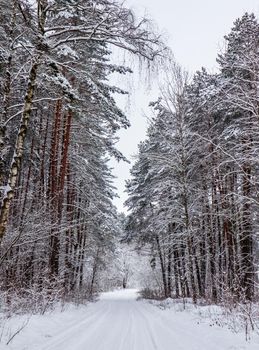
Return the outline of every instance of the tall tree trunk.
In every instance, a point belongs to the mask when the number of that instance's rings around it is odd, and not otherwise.
[[[24,146],[28,129],[28,127],[32,111],[33,98],[34,94],[38,67],[39,66],[40,56],[34,58],[30,71],[28,79],[28,83],[21,120],[16,141],[14,151],[13,158],[11,164],[8,178],[8,182],[1,205],[0,220],[0,244],[4,236],[7,228],[9,214],[12,201],[13,201],[14,193],[16,186],[17,180],[20,174],[22,158],[23,158]]]
[[[175,290],[175,294],[176,298],[179,298],[180,294],[179,282],[180,272],[180,265],[178,249],[177,245],[175,243],[173,250],[173,255],[174,265],[173,263],[174,269],[174,276]]]
[[[168,296],[167,282],[166,277],[166,270],[165,265],[161,248],[159,237],[156,235],[155,239],[156,239],[157,246],[161,269],[162,277],[164,291],[164,295],[166,299]]]
[[[51,216],[52,222],[50,244],[50,259],[49,263],[50,267],[50,274],[52,278],[58,275],[59,267],[59,248],[60,243],[58,235],[59,235],[58,229],[59,217],[59,180],[58,171],[59,155],[60,139],[61,117],[62,109],[61,100],[58,100],[56,106],[54,124],[52,132],[51,149],[50,171],[49,180],[49,196]]]
[[[251,219],[252,221],[251,212],[251,204],[249,203],[249,199],[251,195],[251,168],[249,164],[245,164],[243,167],[244,176],[243,174],[243,194],[244,198],[243,211],[243,219],[241,243],[242,267],[242,286],[244,290],[245,298],[252,301],[254,294],[254,277],[253,254],[253,247],[252,228]]]
[[[2,112],[0,115],[0,186],[2,186],[4,182],[5,174],[5,162],[3,154],[4,148],[5,150],[7,136],[6,135],[6,124],[8,116],[8,108],[10,103],[11,83],[12,79],[11,78],[12,72],[11,74],[12,69],[13,53],[14,48],[13,45],[14,41],[13,40],[13,35],[15,28],[17,15],[16,11],[17,9],[16,5],[16,1],[12,1],[13,3],[13,12],[11,21],[10,30],[9,35],[8,33],[10,44],[9,50],[9,55],[7,61],[7,66],[5,72],[5,76],[3,90],[3,107]]]
[[[174,223],[170,223],[168,226],[168,245],[167,264],[167,291],[168,297],[171,297],[172,291],[172,259],[173,255],[172,248],[172,236],[175,225]]]

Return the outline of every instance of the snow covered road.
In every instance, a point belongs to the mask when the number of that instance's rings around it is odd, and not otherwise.
[[[228,330],[216,326],[212,327],[207,323],[198,323],[193,314],[186,311],[178,312],[173,309],[163,310],[145,301],[137,301],[137,290],[122,290],[103,294],[98,302],[92,303],[86,307],[80,308],[69,315],[69,310],[59,314],[39,316],[37,320],[32,319],[22,335],[18,335],[9,346],[0,349],[25,350],[238,350],[259,350],[258,340],[251,343],[246,342],[243,334],[234,334]]]
[[[199,325],[190,317],[186,317],[186,313],[175,313],[171,310],[162,310],[146,302],[136,300],[137,294],[135,290],[120,291],[103,294],[100,301],[90,306],[83,320],[62,332],[47,343],[39,350],[209,350],[240,349],[259,349],[258,345],[255,347],[244,342],[243,336],[237,335],[217,327],[211,327],[208,325]]]

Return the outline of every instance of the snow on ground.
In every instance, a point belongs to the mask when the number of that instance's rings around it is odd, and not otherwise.
[[[137,290],[121,290],[102,294],[99,301],[79,308],[71,307],[62,312],[56,311],[49,314],[32,316],[29,320],[27,316],[11,318],[5,326],[5,336],[0,334],[0,350],[134,350],[259,350],[259,336],[246,343],[244,334],[236,334],[227,329],[216,326],[210,326],[209,322],[198,323],[196,314],[187,310],[180,312],[173,308],[163,309],[144,300],[137,300]],[[10,343],[6,345],[7,340],[26,322],[28,323],[21,332],[16,335]]]

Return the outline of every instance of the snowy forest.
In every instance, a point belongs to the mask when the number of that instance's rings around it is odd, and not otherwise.
[[[122,288],[138,287],[142,298],[186,300],[193,304],[244,305],[251,329],[259,327],[258,235],[259,227],[259,23],[254,13],[246,13],[234,22],[232,29],[225,37],[225,47],[215,58],[219,67],[215,74],[203,68],[192,76],[174,60],[173,55],[165,40],[148,18],[140,19],[126,6],[113,0],[0,0],[0,193],[1,197],[0,226],[0,313],[43,313],[59,302],[80,304],[93,299],[100,293]],[[117,104],[117,96],[129,94],[124,89],[111,83],[111,76],[116,75],[125,80],[132,72],[131,59],[147,70],[164,77],[156,101],[150,102],[149,126],[132,164],[131,177],[126,183],[127,199],[125,205],[128,214],[119,213],[112,201],[117,195],[110,161],[111,157],[121,162],[128,161],[117,147],[119,129],[130,127],[129,117]],[[124,64],[115,64],[113,57],[114,50],[124,56]]]
[[[246,14],[236,21],[230,34],[226,36],[226,51],[218,56],[217,61],[221,71],[216,74],[209,74],[204,68],[197,72],[190,82],[187,74],[177,64],[172,68],[158,100],[151,104],[155,113],[148,131],[147,139],[139,145],[139,153],[138,158],[132,169],[133,178],[127,185],[129,196],[127,203],[131,211],[127,223],[128,234],[136,238],[139,244],[149,244],[152,252],[152,261],[154,268],[157,260],[160,267],[164,296],[190,296],[195,303],[198,298],[205,298],[217,302],[229,296],[238,300],[251,300],[258,295],[258,189],[258,123],[259,111],[258,107],[259,67],[258,47],[259,43],[259,25],[254,15]]]
[[[108,165],[109,156],[124,160],[123,156],[115,147],[117,129],[129,127],[129,122],[124,114],[116,105],[113,95],[126,93],[118,87],[109,85],[108,75],[115,72],[124,75],[131,70],[127,67],[111,64],[109,58],[113,46],[137,56],[144,61],[151,61],[160,56],[165,48],[159,37],[149,30],[149,23],[145,20],[139,23],[135,19],[133,13],[115,2],[105,1],[37,1],[34,5],[27,1],[1,2],[1,30],[0,34],[1,80],[1,191],[2,199],[0,219],[1,257],[1,290],[5,292],[7,300],[12,299],[12,293],[30,297],[31,292],[35,298],[58,293],[58,298],[69,298],[81,293],[92,293],[96,283],[95,278],[96,269],[105,265],[114,249],[115,243],[122,234],[122,222],[111,201],[116,192],[112,183],[112,175]]]

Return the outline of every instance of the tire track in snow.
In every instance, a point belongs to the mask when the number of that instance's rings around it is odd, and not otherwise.
[[[135,344],[134,340],[135,340],[134,336],[133,327],[134,317],[132,308],[131,307],[129,311],[128,320],[127,329],[124,335],[124,337],[121,341],[119,345],[118,350],[125,350],[129,349],[135,350]]]
[[[158,349],[157,339],[155,339],[155,332],[153,328],[150,323],[149,319],[145,316],[141,310],[141,306],[143,306],[140,304],[139,303],[135,305],[135,317],[139,319],[142,326],[142,328],[144,328],[146,335],[145,340],[146,338],[146,342],[149,338],[152,347],[147,347],[147,350],[158,350],[159,348]]]
[[[93,310],[93,314],[87,315],[87,309],[86,312],[87,317],[78,323],[79,322],[74,322],[72,326],[65,330],[59,333],[55,336],[42,347],[41,346],[40,350],[77,350],[79,345],[80,337],[78,340],[78,335],[86,334],[87,330],[87,336],[91,336],[92,333],[99,328],[102,322],[107,322],[105,317],[110,311],[110,304],[104,302],[102,306],[100,301],[96,305],[100,306],[97,311]],[[71,340],[74,344],[72,348],[68,347]],[[34,350],[39,350],[38,345]],[[85,327],[89,326],[89,328]]]

